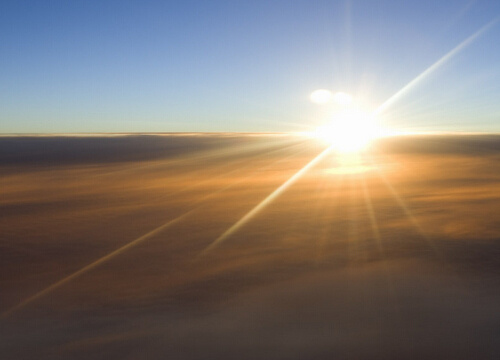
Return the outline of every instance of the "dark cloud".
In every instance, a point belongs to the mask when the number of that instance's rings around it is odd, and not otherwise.
[[[271,136],[261,137],[249,135],[245,136],[234,134],[165,134],[163,135],[129,135],[89,136],[18,136],[0,137],[0,165],[63,165],[96,164],[155,160],[224,148],[231,150],[232,147],[240,148],[246,145],[252,145],[266,143],[271,147],[281,143]],[[290,142],[297,141],[297,139],[286,139]],[[283,137],[278,134],[274,137]]]

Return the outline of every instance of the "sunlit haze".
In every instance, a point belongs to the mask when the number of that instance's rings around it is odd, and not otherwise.
[[[303,360],[500,359],[500,0],[249,0],[174,0],[170,1],[108,0],[1,0],[0,13],[0,360],[157,359],[188,360]]]

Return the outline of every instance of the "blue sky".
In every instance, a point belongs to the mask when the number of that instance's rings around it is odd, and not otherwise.
[[[323,88],[350,93],[369,110],[373,110],[467,38],[500,16],[500,0],[476,0],[408,1],[402,0],[300,1],[236,1],[4,1],[0,5],[0,133],[30,132],[239,131],[299,131],[326,121],[330,109],[310,102],[308,96],[314,89]],[[500,23],[493,23],[487,30],[398,99],[382,117],[382,121],[395,128],[424,131],[475,131],[500,132]]]

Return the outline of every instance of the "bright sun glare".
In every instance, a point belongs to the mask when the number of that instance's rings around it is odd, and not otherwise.
[[[365,112],[357,110],[347,110],[340,113],[333,118],[330,124],[318,128],[316,132],[317,137],[331,143],[336,150],[342,152],[354,152],[362,150],[367,147],[372,140],[380,135],[379,134],[374,116]]]
[[[322,104],[333,100],[336,105],[342,108],[336,111],[327,125],[319,127],[315,132],[314,136],[331,144],[333,148],[340,152],[346,153],[357,152],[366,148],[373,139],[382,136],[375,114],[369,113],[356,108],[353,103],[353,99],[351,95],[345,93],[339,92],[334,95],[329,91],[321,89],[313,92],[310,97],[313,102]]]

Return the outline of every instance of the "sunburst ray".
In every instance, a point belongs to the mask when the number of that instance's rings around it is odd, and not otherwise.
[[[56,282],[33,295],[23,300],[13,307],[1,314],[0,318],[5,318],[28,305],[77,278],[85,274],[130,249],[142,243],[172,226],[180,222],[202,207],[205,202],[223,192],[238,184],[248,180],[257,175],[254,171],[251,174],[227,185],[199,199],[191,204],[191,209],[137,238],[118,248]],[[264,169],[286,159],[297,155],[297,151],[262,167],[259,169]],[[234,171],[241,171],[241,169],[237,169]]]
[[[286,181],[270,194],[254,207],[216,239],[208,246],[206,247],[200,255],[204,255],[218,246],[238,230],[244,225],[251,220],[286,190],[302,176],[315,165],[321,161],[325,156],[331,152],[332,148],[328,147],[293,175]]]
[[[499,16],[485,25],[468,37],[421,73],[403,87],[389,98],[376,109],[375,114],[379,115],[385,111],[405,94],[423,80],[429,76],[440,67],[452,58],[454,57],[475,41],[499,22],[500,18]]]

